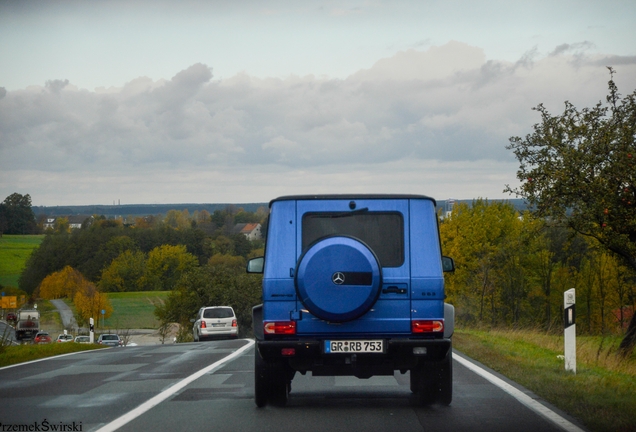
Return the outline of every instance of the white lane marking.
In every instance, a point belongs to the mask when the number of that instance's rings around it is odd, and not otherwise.
[[[570,432],[586,432],[561,416],[506,382],[469,361],[455,352],[453,352],[453,359],[457,361],[464,366],[486,379],[512,396],[524,405],[544,417],[564,430]]]
[[[116,419],[96,431],[97,432],[109,432],[114,431],[128,423],[162,402],[186,386],[207,373],[213,372],[222,366],[227,362],[239,356],[254,344],[254,340],[248,340],[247,344],[231,354],[191,375],[155,396],[131,411]]]

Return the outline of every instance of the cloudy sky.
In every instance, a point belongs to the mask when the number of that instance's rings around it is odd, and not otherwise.
[[[418,193],[440,198],[511,198],[502,192],[506,184],[516,185],[517,162],[506,146],[510,136],[527,134],[540,118],[531,108],[541,103],[558,115],[567,99],[581,108],[605,99],[609,75],[606,66],[614,66],[620,93],[627,94],[636,90],[636,4],[633,0],[467,1],[446,0],[394,1],[133,1],[0,1],[0,201],[12,193],[30,194],[34,205],[173,203],[264,202],[281,195],[307,193]]]

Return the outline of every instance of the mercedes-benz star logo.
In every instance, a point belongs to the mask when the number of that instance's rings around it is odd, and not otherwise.
[[[339,285],[343,284],[345,281],[345,275],[341,272],[335,272],[332,276],[332,281],[334,284]]]

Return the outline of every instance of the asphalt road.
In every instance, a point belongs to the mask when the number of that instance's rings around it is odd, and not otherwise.
[[[15,339],[15,329],[5,321],[0,321],[0,338],[7,341],[8,343],[15,344],[17,343]]]
[[[459,363],[454,361],[454,398],[451,406],[418,407],[410,392],[408,374],[362,380],[351,377],[316,377],[297,375],[292,382],[292,391],[287,407],[256,408],[253,399],[253,346],[244,347],[251,341],[241,340],[115,348],[75,354],[0,370],[0,424],[5,425],[40,425],[68,426],[67,430],[93,431],[97,430],[146,431],[312,431],[338,430],[349,431],[516,431],[558,431],[563,429],[531,410],[507,393]],[[244,352],[220,366],[209,369],[215,363],[242,348],[246,348]],[[174,392],[168,390],[179,383],[183,386]],[[183,380],[189,377],[191,382],[185,386]],[[191,376],[199,371],[200,378]]]
[[[75,329],[78,327],[73,313],[69,306],[62,300],[59,299],[55,300],[49,300],[57,309],[60,315],[64,328],[69,329]]]

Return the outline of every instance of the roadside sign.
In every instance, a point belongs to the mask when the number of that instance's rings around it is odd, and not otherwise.
[[[1,298],[1,302],[0,307],[4,308],[5,309],[13,309],[17,308],[17,296],[5,296]]]
[[[565,367],[566,371],[570,371],[576,374],[576,329],[575,320],[576,316],[575,309],[575,289],[573,288],[564,292],[564,349]]]

